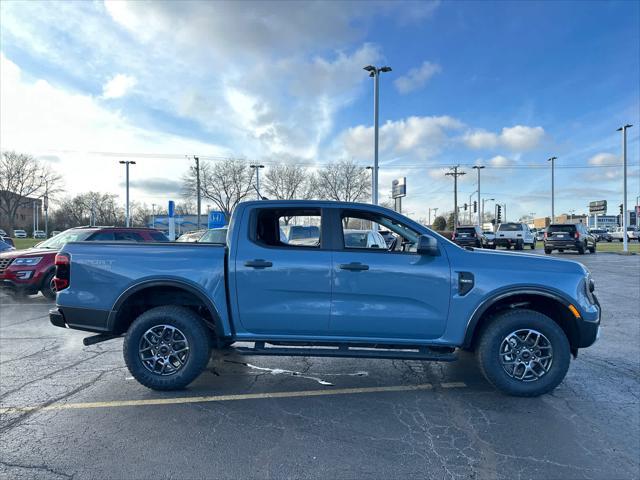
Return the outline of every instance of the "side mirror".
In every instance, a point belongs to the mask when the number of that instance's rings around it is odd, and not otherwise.
[[[432,237],[425,235],[421,235],[418,239],[417,247],[416,252],[421,255],[434,256],[438,256],[438,248],[436,239]]]

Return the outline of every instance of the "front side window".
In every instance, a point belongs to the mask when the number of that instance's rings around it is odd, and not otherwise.
[[[420,234],[406,225],[388,217],[368,212],[344,211],[341,217],[343,240],[343,248],[348,249],[364,249],[383,252],[403,252],[410,253],[415,252],[418,239]],[[384,232],[384,237],[380,232]]]
[[[284,209],[266,209],[258,211],[253,236],[256,242],[267,246],[289,248],[320,248],[321,242],[321,209]]]

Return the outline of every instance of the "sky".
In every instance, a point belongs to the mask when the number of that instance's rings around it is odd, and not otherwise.
[[[124,159],[138,162],[131,167],[131,199],[140,202],[161,204],[180,199],[180,180],[194,155],[213,161],[232,156],[271,165],[290,162],[315,168],[346,158],[366,167],[373,164],[373,82],[362,68],[369,64],[393,68],[380,76],[380,200],[389,199],[392,179],[407,176],[407,193],[402,210],[415,218],[427,218],[429,209],[453,210],[453,180],[444,174],[457,163],[466,174],[459,178],[459,205],[467,202],[477,187],[476,165],[482,165],[481,196],[507,204],[509,220],[534,212],[536,217],[550,215],[551,170],[548,158],[556,155],[556,212],[585,212],[589,201],[606,200],[613,215],[622,201],[622,140],[617,128],[627,123],[635,125],[628,131],[629,209],[640,194],[640,2],[455,1],[305,2],[145,2],[141,1],[31,2],[0,2],[0,149],[31,153],[64,176],[64,195],[94,190],[117,193],[124,202]]]

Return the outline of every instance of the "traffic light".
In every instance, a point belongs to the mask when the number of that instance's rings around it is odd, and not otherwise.
[[[477,201],[474,201],[473,204],[473,213],[477,213],[477,208],[478,206]]]
[[[468,208],[468,204],[466,202],[464,205],[464,209],[466,212]]]
[[[502,207],[501,205],[497,205],[497,223],[500,223],[501,221],[501,215]]]
[[[620,215],[623,215],[623,204],[620,204],[619,207],[619,211]]]

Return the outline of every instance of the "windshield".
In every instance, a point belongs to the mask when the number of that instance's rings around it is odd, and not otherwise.
[[[213,229],[208,231],[200,238],[199,243],[209,243],[226,244],[227,229]]]
[[[503,223],[505,224],[500,224],[499,229],[501,231],[521,231],[522,229],[522,224],[514,223]]]
[[[89,236],[95,232],[95,230],[68,230],[39,244],[37,248],[42,248],[53,249],[57,250],[63,247],[67,242],[81,241],[86,240]]]

